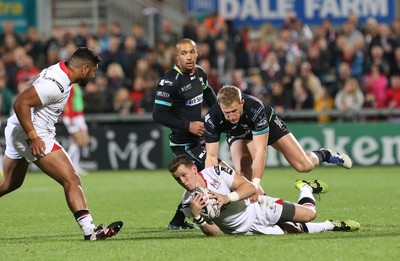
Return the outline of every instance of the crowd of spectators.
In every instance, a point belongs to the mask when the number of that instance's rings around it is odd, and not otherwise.
[[[78,29],[54,27],[49,38],[43,40],[35,28],[29,28],[25,35],[15,34],[13,21],[3,21],[0,38],[0,115],[6,116],[10,114],[14,97],[22,90],[26,82],[46,67],[70,56],[76,47],[87,46],[98,52],[102,58],[97,75],[84,89],[85,113],[109,113],[130,114],[151,112],[154,94],[159,77],[175,63],[174,51],[176,42],[182,37],[193,39],[197,43],[199,54],[198,63],[207,72],[209,82],[216,92],[225,84],[232,84],[238,87],[244,92],[258,97],[266,103],[274,107],[279,114],[292,110],[313,109],[319,111],[335,109],[343,111],[343,120],[354,120],[346,116],[350,112],[356,112],[365,108],[400,108],[400,17],[387,24],[379,23],[373,18],[369,18],[364,24],[360,24],[357,14],[352,14],[341,26],[333,25],[328,18],[320,24],[312,27],[302,23],[293,13],[288,14],[283,25],[278,27],[266,24],[260,28],[241,27],[236,29],[231,21],[226,21],[214,12],[201,22],[189,17],[181,30],[176,31],[169,19],[163,19],[154,46],[150,46],[146,39],[144,27],[139,23],[132,24],[129,32],[122,31],[119,22],[113,22],[109,24],[99,23],[94,31],[86,24],[81,24]],[[317,121],[326,122],[331,120],[329,116],[320,115]]]

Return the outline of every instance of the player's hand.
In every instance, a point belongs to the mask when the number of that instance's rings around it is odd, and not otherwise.
[[[264,195],[264,192],[262,188],[261,187],[260,185],[259,188],[257,190],[256,194],[249,198],[250,200],[250,202],[255,203],[253,202],[258,202],[259,198],[259,196]]]
[[[207,197],[203,197],[203,194],[199,193],[198,194],[190,199],[190,207],[192,216],[199,216],[202,209],[207,206]]]
[[[31,148],[32,155],[39,159],[45,156],[45,148],[46,150],[45,144],[41,138],[39,137],[37,137],[32,140],[30,140],[30,150]]]
[[[227,195],[223,195],[212,191],[209,191],[209,198],[212,199],[216,199],[216,202],[215,200],[214,205],[217,205],[218,209],[221,209],[222,206],[230,202],[230,200],[228,196]]]
[[[189,132],[195,135],[200,136],[204,136],[205,132],[204,123],[200,121],[193,121],[195,122],[190,122],[189,127]]]

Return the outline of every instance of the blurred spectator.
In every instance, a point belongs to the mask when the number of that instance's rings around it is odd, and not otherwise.
[[[339,65],[344,62],[350,65],[351,73],[352,76],[361,79],[363,71],[363,56],[358,51],[357,53],[354,47],[354,43],[346,42],[343,47],[341,54],[341,55],[336,58],[336,70],[339,71]]]
[[[223,18],[216,12],[212,12],[209,16],[205,18],[204,23],[204,25],[208,28],[211,37],[215,38],[220,32],[224,22],[225,22]]]
[[[205,59],[201,59],[198,63],[201,68],[203,69],[207,76],[208,83],[213,89],[216,94],[217,94],[219,90],[222,86],[219,81],[218,76],[215,70],[211,70],[211,68],[209,60]]]
[[[4,53],[6,51],[3,49],[7,48],[7,41],[11,41],[10,40],[11,38],[13,42],[14,41],[16,46],[20,45],[22,42],[19,36],[14,30],[14,21],[12,20],[3,20],[2,25],[2,29],[0,35],[0,54]]]
[[[59,51],[64,45],[64,33],[62,29],[62,28],[56,26],[52,28],[50,38],[46,41],[44,45],[45,61],[45,66],[58,62],[51,59],[55,56],[51,55]]]
[[[134,77],[134,71],[137,61],[140,57],[140,53],[137,49],[136,43],[136,39],[132,36],[127,36],[126,38],[125,36],[123,55],[125,62],[124,60],[125,68],[125,73],[126,77],[132,81]]]
[[[106,76],[108,79],[108,88],[111,92],[115,92],[121,86],[125,86],[126,81],[125,74],[122,67],[119,63],[111,63],[108,67],[106,72]]]
[[[366,75],[363,80],[363,84],[365,95],[366,104],[365,105],[366,107],[377,108],[382,108],[386,106],[386,98],[388,82],[387,78],[383,72],[381,67],[375,64],[371,64],[371,72]]]
[[[334,108],[334,101],[332,97],[330,95],[326,87],[322,87],[322,89],[319,93],[314,102],[314,107],[315,111],[319,112],[323,112]],[[325,114],[319,114],[317,118],[318,122],[321,123],[327,123],[331,121],[331,117],[329,115]]]
[[[248,82],[244,79],[244,71],[239,69],[235,69],[234,71],[233,69],[231,80],[230,82],[226,82],[224,85],[226,84],[230,84],[235,86],[239,88],[242,92],[246,94],[250,94],[251,92]]]
[[[99,22],[97,26],[97,29],[95,35],[98,39],[101,50],[105,52],[109,49],[109,42],[108,33],[107,24],[103,22]]]
[[[41,70],[37,67],[35,65],[32,57],[26,54],[22,57],[20,70],[18,70],[15,77],[16,83],[20,82],[21,81],[26,81],[31,80],[31,79],[39,74]]]
[[[380,23],[379,26],[378,31],[378,35],[373,38],[370,44],[371,49],[372,47],[377,45],[382,47],[384,55],[384,58],[389,62],[391,62],[392,54],[393,56],[393,51],[395,46],[395,42],[390,36],[391,33],[389,25],[384,23]]]
[[[148,61],[152,64],[154,70],[159,74],[159,76],[163,75],[165,71],[173,66],[175,57],[175,45],[167,45],[165,42],[159,41],[157,42],[156,43],[155,50],[148,50],[147,55],[146,55],[148,60],[150,54],[152,62]],[[160,66],[162,68],[156,68],[156,67]],[[157,62],[157,66],[156,65]]]
[[[164,20],[163,18],[161,25],[161,29],[159,33],[157,34],[156,38],[156,42],[162,42],[169,46],[175,46],[177,43],[179,38],[177,33],[173,31],[173,27],[172,22],[171,20],[165,18]]]
[[[301,80],[297,82],[299,83],[295,85],[294,86],[294,91],[293,95],[294,99],[293,109],[295,110],[312,109],[314,108],[314,99],[312,94],[310,90],[306,87],[306,83],[305,80]],[[305,118],[301,119],[299,120],[309,120]]]
[[[370,46],[372,41],[372,39],[376,38],[378,34],[379,25],[376,19],[372,17],[371,17],[367,19],[363,32],[364,36],[367,46]]]
[[[36,28],[34,27],[29,27],[26,34],[26,37],[23,43],[23,47],[25,48],[26,53],[32,57],[34,62],[38,67],[42,67],[44,66],[43,45],[38,32]]]
[[[399,46],[394,49],[394,57],[392,63],[390,67],[390,75],[400,75],[400,46]]]
[[[195,18],[191,16],[189,16],[186,20],[183,26],[182,32],[183,38],[188,38],[194,40],[192,41],[198,42],[197,39],[197,26],[198,26],[197,22]]]
[[[59,51],[59,55],[58,60],[62,61],[65,60],[69,59],[73,53],[76,49],[77,47],[74,41],[68,41]]]
[[[400,75],[392,75],[390,78],[390,86],[387,90],[387,97],[386,106],[391,109],[398,108],[400,108]]]
[[[341,116],[340,118],[344,120],[349,121],[354,120],[355,116],[351,113],[359,112],[362,108],[364,103],[364,95],[362,91],[359,83],[357,79],[353,78],[350,78],[345,81],[343,88],[337,94],[335,98],[335,107],[342,112]]]
[[[114,37],[118,39],[119,47],[119,49],[123,49],[124,42],[125,38],[125,36],[122,32],[121,26],[119,22],[115,21],[114,21],[112,22],[111,22],[109,30],[109,36],[110,36]]]
[[[220,40],[216,40],[215,45],[216,55],[211,57],[211,66],[212,68],[217,70],[219,79],[222,84],[227,84],[231,81],[232,73],[235,67],[235,58],[232,52],[227,49],[227,46],[224,40],[218,39]]]
[[[288,100],[286,100],[285,95],[285,91],[282,82],[278,81],[272,83],[271,94],[269,105],[274,108],[277,113],[280,114],[284,113],[287,110],[291,108],[292,104],[288,103]]]
[[[11,111],[14,98],[14,96],[10,89],[8,87],[7,89],[6,80],[4,77],[5,76],[0,76],[0,116],[9,116]]]
[[[277,56],[275,52],[271,51],[271,53],[270,51],[261,65],[261,72],[263,79],[263,80],[266,85],[268,89],[271,89],[271,85],[273,81],[275,81],[279,78],[281,69]]]
[[[74,38],[74,43],[75,43],[77,47],[86,47],[87,45],[87,40],[90,34],[90,30],[89,25],[85,23],[81,23],[79,26],[78,33]]]
[[[271,97],[270,89],[266,86],[262,76],[259,74],[252,74],[250,77],[250,81],[249,94],[258,98],[266,104],[270,105],[274,98],[275,97]],[[268,84],[272,85],[272,82]]]
[[[113,112],[113,104],[112,102],[113,98],[111,94],[107,89],[108,79],[103,75],[97,75],[94,80],[89,81],[89,83],[85,86],[84,101],[84,109],[85,113],[108,113]]]
[[[116,90],[115,95],[113,100],[113,104],[114,112],[115,112],[121,115],[126,115],[130,114],[133,110],[133,104],[131,99],[129,90],[125,87],[121,87]]]
[[[144,32],[143,25],[139,23],[134,23],[131,28],[131,35],[136,39],[136,43],[137,49],[138,50],[141,57],[144,57],[149,46],[147,41],[144,37]]]
[[[321,83],[319,79],[311,70],[311,66],[309,62],[305,61],[303,61],[300,66],[300,71],[299,76],[295,79],[294,84],[295,89],[297,85],[299,85],[308,90],[309,90],[312,96],[313,102],[318,96],[322,89]],[[302,88],[297,88],[300,89]]]
[[[373,64],[379,65],[381,67],[382,71],[385,75],[389,75],[390,71],[390,64],[388,60],[384,57],[384,51],[381,45],[373,45],[370,50],[370,54],[368,59],[365,64],[364,73],[365,74],[370,72],[371,66]],[[390,60],[393,62],[393,59]]]
[[[114,36],[110,36],[109,39],[109,50],[105,51],[100,54],[103,60],[100,62],[99,67],[103,72],[106,72],[108,67],[111,63],[117,63],[122,67],[124,71],[127,71],[127,64],[125,64],[126,60],[125,54],[120,46],[120,41],[118,37]]]

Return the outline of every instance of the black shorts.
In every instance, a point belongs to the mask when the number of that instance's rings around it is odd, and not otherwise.
[[[206,153],[205,144],[204,140],[201,141],[196,143],[192,143],[184,145],[183,144],[181,145],[177,144],[173,146],[170,146],[172,151],[175,156],[183,155],[184,154],[190,156],[197,167],[199,171],[203,169],[204,169],[205,165]]]
[[[274,114],[271,119],[269,123],[269,134],[268,145],[270,145],[274,143],[280,139],[282,137],[290,133],[292,133],[291,132],[286,125],[284,121]],[[251,132],[246,133],[246,134],[238,136],[233,136],[229,135],[227,138],[228,145],[231,146],[234,141],[239,140],[252,140],[253,136]]]

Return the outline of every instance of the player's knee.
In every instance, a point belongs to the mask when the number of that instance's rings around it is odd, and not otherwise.
[[[302,162],[296,162],[292,164],[292,166],[296,171],[301,173],[305,173],[309,172],[314,169],[314,165],[310,162],[309,161],[306,161]]]

